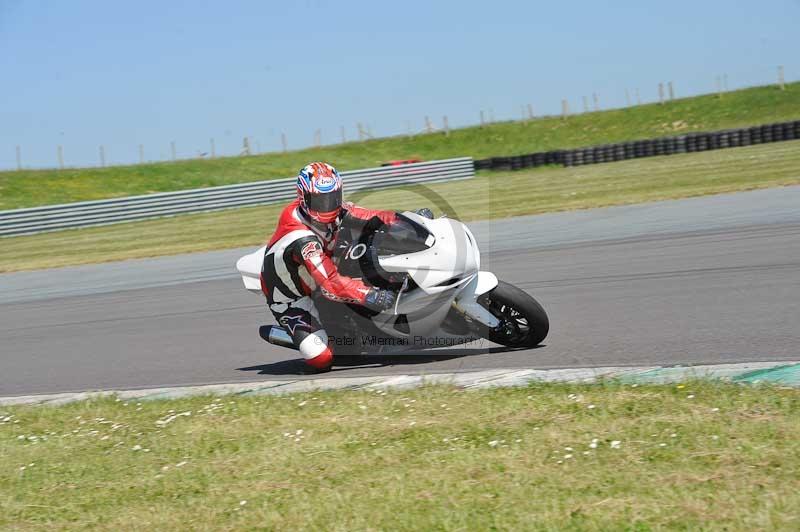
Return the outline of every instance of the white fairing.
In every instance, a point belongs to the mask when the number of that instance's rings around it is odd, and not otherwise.
[[[435,294],[453,289],[466,283],[478,272],[480,265],[480,254],[473,235],[463,223],[448,218],[428,219],[411,212],[404,212],[405,216],[426,227],[433,235],[435,240],[428,249],[413,253],[379,257],[380,266],[388,272],[406,272],[426,294]],[[459,278],[452,283],[447,282]]]
[[[255,293],[261,293],[260,275],[266,249],[266,245],[262,247],[250,254],[244,256],[239,259],[236,264],[237,269],[241,275],[246,289]]]
[[[436,334],[442,321],[453,306],[470,318],[490,327],[496,326],[499,320],[477,303],[478,296],[497,286],[497,278],[489,272],[480,272],[480,253],[474,236],[462,222],[448,218],[428,219],[411,212],[403,212],[405,216],[426,227],[433,235],[435,240],[428,249],[413,253],[379,257],[380,266],[388,272],[407,272],[419,289],[402,294],[396,308],[376,316],[373,320],[383,331],[394,336],[430,336]],[[409,333],[399,333],[393,325],[396,314],[406,314],[409,326]]]

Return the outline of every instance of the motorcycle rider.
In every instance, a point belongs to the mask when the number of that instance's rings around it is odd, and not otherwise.
[[[261,273],[261,286],[269,307],[276,320],[288,333],[310,367],[317,371],[329,371],[332,365],[333,353],[327,334],[320,321],[319,314],[310,295],[317,289],[327,300],[362,305],[376,312],[391,308],[397,296],[395,292],[366,285],[361,280],[340,275],[331,258],[337,233],[344,217],[348,215],[367,222],[376,218],[382,223],[391,224],[396,218],[395,212],[362,208],[342,200],[342,178],[334,167],[324,162],[314,162],[307,165],[299,172],[296,184],[298,197],[281,212],[276,230],[268,242]]]

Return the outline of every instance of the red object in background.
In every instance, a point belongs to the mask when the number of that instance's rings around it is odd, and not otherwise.
[[[404,160],[392,160],[381,164],[381,166],[399,166],[407,164],[418,163],[423,161],[420,159],[406,159]]]

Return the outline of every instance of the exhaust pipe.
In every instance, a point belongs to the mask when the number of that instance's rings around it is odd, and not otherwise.
[[[280,326],[270,325],[264,325],[259,328],[259,334],[261,338],[270,343],[279,346],[297,350],[297,348],[288,332]]]

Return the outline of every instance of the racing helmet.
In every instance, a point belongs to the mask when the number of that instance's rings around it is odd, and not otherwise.
[[[342,203],[342,180],[337,170],[329,164],[322,162],[314,162],[307,165],[299,172],[297,180],[297,192],[301,207],[310,218],[321,223],[333,223],[340,214]]]

